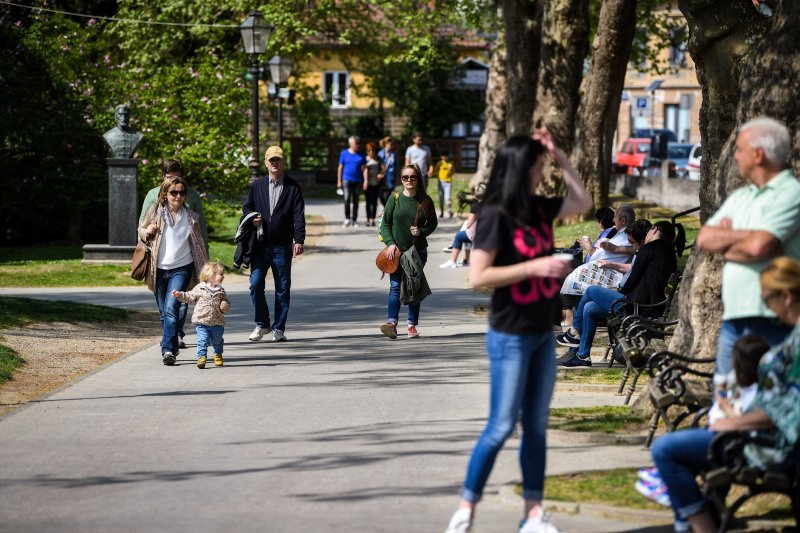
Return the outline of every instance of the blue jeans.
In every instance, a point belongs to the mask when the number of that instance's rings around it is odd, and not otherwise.
[[[188,264],[174,269],[157,269],[156,276],[155,290],[154,294],[159,311],[163,334],[161,342],[162,353],[170,352],[174,354],[178,351],[179,318],[181,302],[170,295],[173,290],[186,291],[194,269],[193,263]]]
[[[467,236],[466,230],[461,230],[456,233],[454,239],[453,244],[453,248],[456,249],[461,250],[464,245],[470,246],[472,242]]]
[[[358,217],[360,191],[363,190],[363,182],[349,181],[343,181],[343,195],[345,215],[345,220],[349,220],[355,223]],[[352,213],[351,210],[351,202],[352,204]]]
[[[580,345],[577,352],[578,356],[584,358],[589,357],[598,322],[606,318],[614,302],[625,297],[617,291],[593,285],[586,289],[573,316],[573,328],[581,332]]]
[[[709,468],[710,464],[707,458],[709,444],[716,433],[705,429],[690,429],[672,432],[665,435],[656,440],[652,448],[652,456],[655,464],[667,487],[672,507],[677,517],[685,519],[703,511],[705,502],[696,481],[696,477],[698,473]]]
[[[524,335],[501,333],[490,328],[487,334],[486,342],[490,366],[490,410],[487,424],[472,453],[461,495],[464,500],[477,503],[480,499],[498,453],[513,430],[521,412],[522,435],[519,457],[522,473],[523,497],[527,500],[543,500],[544,477],[546,457],[546,434],[550,403],[554,387],[556,361],[553,335],[549,332],[540,334]]]
[[[388,301],[388,318],[387,322],[397,324],[399,317],[399,312],[401,304],[400,299],[400,286],[403,275],[402,268],[398,268],[396,272],[390,275],[390,287]],[[408,305],[408,325],[417,325],[419,320],[420,302]],[[424,266],[426,264],[428,255],[427,249],[417,251]]]
[[[224,326],[220,325],[208,325],[196,324],[197,342],[197,358],[207,356],[207,346],[212,345],[216,355],[223,355],[224,340],[223,338]]]
[[[757,317],[750,317],[722,321],[719,334],[718,349],[715,373],[726,377],[733,370],[732,357],[732,349],[737,339],[746,334],[753,333],[764,337],[771,347],[781,343],[790,332],[793,327],[782,323],[777,318]]]
[[[254,321],[260,327],[270,327],[269,309],[266,301],[265,286],[265,280],[268,270],[272,270],[275,291],[274,306],[275,322],[271,325],[272,329],[284,331],[289,312],[291,280],[292,250],[292,245],[264,244],[262,249],[253,259],[251,264],[250,285],[250,292],[254,310]]]

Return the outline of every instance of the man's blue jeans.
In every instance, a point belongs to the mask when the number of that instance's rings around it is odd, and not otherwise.
[[[710,464],[707,457],[709,445],[715,433],[705,428],[682,430],[669,433],[656,440],[652,448],[652,456],[659,473],[666,484],[672,507],[677,517],[684,519],[703,511],[705,502],[696,481],[696,477],[698,473],[709,468]]]
[[[179,313],[181,302],[170,295],[173,290],[186,291],[194,269],[193,262],[184,266],[173,269],[157,269],[155,289],[154,293],[159,311],[163,334],[161,342],[162,353],[170,352],[174,354],[178,353]]]
[[[397,324],[399,317],[399,311],[401,306],[400,297],[400,286],[403,275],[402,267],[399,267],[397,271],[390,275],[390,288],[388,302],[388,318],[387,322]],[[408,325],[417,325],[419,320],[420,302],[408,305]],[[426,264],[428,255],[427,249],[417,250],[421,260],[424,266]]]
[[[580,345],[577,352],[578,356],[582,358],[589,357],[598,322],[606,318],[614,302],[625,297],[620,292],[597,286],[590,286],[584,293],[574,314],[573,321],[573,328],[581,332]]]
[[[274,307],[275,320],[270,328],[284,332],[289,310],[291,281],[292,245],[264,244],[260,253],[256,254],[251,263],[250,286],[250,292],[254,310],[254,321],[260,327],[270,327],[270,322],[269,309],[267,305],[265,291],[265,280],[268,270],[272,270],[275,290]]]
[[[219,355],[223,355],[224,341],[223,337],[224,331],[224,325],[210,325],[196,324],[197,342],[197,358],[207,356],[207,349],[209,345],[213,345],[214,354]]]
[[[726,376],[733,370],[732,357],[732,349],[737,339],[746,334],[754,333],[766,339],[770,346],[775,346],[783,341],[792,330],[792,326],[781,323],[777,318],[759,317],[749,317],[722,321],[719,334],[718,349],[715,374]]]
[[[497,455],[514,428],[518,415],[521,415],[522,435],[519,456],[522,473],[523,498],[527,500],[542,500],[546,457],[546,434],[550,403],[554,387],[556,361],[553,335],[549,331],[541,334],[524,335],[501,333],[490,328],[487,334],[486,342],[490,367],[490,410],[487,424],[472,453],[460,497],[471,502],[479,502]]]

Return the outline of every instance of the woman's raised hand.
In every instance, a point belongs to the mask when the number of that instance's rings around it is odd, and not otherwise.
[[[542,145],[560,166],[562,156],[565,158],[564,152],[556,145],[551,133],[547,129],[546,127],[535,129],[532,138],[540,142]]]

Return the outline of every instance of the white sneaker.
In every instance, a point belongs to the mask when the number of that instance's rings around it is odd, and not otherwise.
[[[262,327],[256,326],[251,334],[250,333],[249,340],[252,341],[257,341],[261,340],[264,335],[269,333],[273,330],[268,326]]]
[[[452,516],[445,533],[468,533],[472,527],[472,510],[467,508],[459,508]]]
[[[348,219],[343,222],[342,227],[349,227],[351,225],[351,221]]]
[[[450,246],[449,246],[442,248],[442,251],[446,253],[451,253],[453,248],[451,244]]]
[[[273,342],[275,342],[286,341],[287,339],[283,331],[276,329],[272,331],[273,335]]]
[[[519,533],[560,533],[560,530],[549,520],[549,516],[545,514],[541,514],[540,516],[524,520],[520,525]]]
[[[455,268],[457,268],[458,264],[451,259],[440,265],[440,268],[450,269]]]

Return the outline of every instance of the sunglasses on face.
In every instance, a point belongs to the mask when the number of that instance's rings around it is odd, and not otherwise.
[[[417,179],[416,175],[402,175],[401,178],[402,180],[407,181],[413,181],[417,180]]]
[[[174,199],[180,196],[186,196],[186,191],[184,190],[172,190],[174,191],[169,191],[170,197],[171,195]]]

